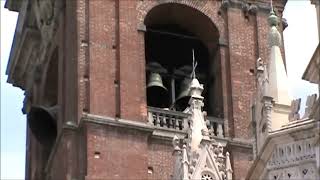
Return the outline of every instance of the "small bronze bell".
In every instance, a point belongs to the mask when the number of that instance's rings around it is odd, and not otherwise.
[[[163,84],[161,75],[158,73],[152,72],[149,77],[149,80],[147,86],[147,102],[148,106],[163,108],[168,106],[168,91],[166,87]]]
[[[27,116],[29,128],[31,129],[31,131],[37,140],[42,144],[46,146],[49,145],[51,146],[54,142],[57,135],[57,116],[58,106],[47,107],[39,106],[33,106]]]
[[[176,100],[175,101],[175,106],[176,110],[181,111],[185,110],[188,106],[189,101],[190,97],[190,91],[191,79],[186,78],[181,82],[180,89],[180,93]]]

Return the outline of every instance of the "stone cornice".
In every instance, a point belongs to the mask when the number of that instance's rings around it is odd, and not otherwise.
[[[36,30],[32,28],[25,28],[23,32],[19,37],[15,37],[19,39],[16,45],[14,42],[14,46],[12,49],[13,53],[10,55],[10,59],[7,67],[8,81],[8,82],[13,84],[14,86],[18,86],[24,89],[24,87],[22,87],[24,83],[24,79],[20,79],[23,77],[19,77],[18,74],[23,74],[26,69],[24,68],[28,66],[28,63],[32,63],[29,61],[32,61],[27,54],[30,54],[29,50],[32,50],[33,46],[39,46],[40,35],[39,31]],[[19,68],[19,71],[15,70]]]
[[[250,12],[253,14],[260,11],[261,12],[270,13],[271,8],[270,5],[269,1],[257,1],[251,0],[247,1],[235,0],[225,0],[229,2],[227,8],[236,8],[241,9],[249,12],[251,8],[252,10],[253,5],[256,6],[254,11]],[[284,9],[285,5],[287,2],[287,0],[282,0],[282,2],[275,4],[274,3],[275,8],[282,12]]]
[[[94,123],[98,124],[105,125],[120,127],[135,129],[144,131],[151,132],[156,128],[146,123],[136,121],[121,119],[110,117],[97,115],[84,113],[82,118],[80,121],[80,126],[81,126],[85,123]]]
[[[84,116],[81,120],[80,122],[80,126],[83,126],[85,122],[86,123],[92,123],[117,127],[124,128],[133,129],[146,132],[147,133],[151,133],[151,138],[166,140],[170,141],[171,142],[174,135],[178,135],[177,136],[182,138],[182,137],[186,136],[187,132],[183,130],[178,130],[161,127],[154,126],[153,124],[146,123],[129,120],[115,118],[96,115],[90,114],[84,114]]]
[[[90,114],[84,114],[84,116],[81,120],[80,125],[81,126],[85,123],[93,123],[118,127],[134,129],[143,131],[151,133],[151,138],[166,140],[170,141],[171,142],[175,134],[179,137],[183,137],[188,133],[185,131],[159,127],[146,123],[128,120],[122,119],[115,119],[115,118],[96,115]],[[214,137],[214,139],[218,142],[226,143],[231,146],[249,149],[252,149],[252,142],[244,139],[238,138],[218,137]]]
[[[56,140],[49,157],[45,170],[47,172],[49,171],[52,165],[54,157],[63,137],[66,133],[75,132],[79,131],[86,123],[91,123],[95,124],[112,126],[116,127],[133,129],[146,132],[151,135],[151,138],[156,139],[163,140],[167,143],[171,143],[172,139],[175,135],[180,138],[184,138],[187,134],[187,132],[182,130],[178,130],[159,127],[146,123],[128,120],[96,115],[92,114],[84,113],[78,125],[74,123],[69,121],[64,124],[61,131],[59,133]],[[230,146],[239,147],[241,148],[252,149],[252,143],[244,139],[234,138],[230,139],[221,137],[213,137],[216,141],[224,144],[225,143]]]
[[[239,138],[231,138],[233,139],[228,139],[228,146],[230,146],[242,148],[248,149],[252,150],[253,146],[251,141],[245,139]]]

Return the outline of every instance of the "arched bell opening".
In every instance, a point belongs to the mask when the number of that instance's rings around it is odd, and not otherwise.
[[[155,107],[166,108],[173,110],[182,111],[188,106],[188,102],[190,98],[189,93],[189,86],[191,81],[191,77],[193,62],[193,56],[197,63],[196,72],[196,76],[205,89],[203,93],[205,103],[204,110],[208,112],[208,115],[214,115],[218,106],[222,108],[222,102],[217,102],[214,97],[222,96],[221,91],[219,86],[215,85],[219,80],[219,76],[218,63],[217,47],[219,38],[219,34],[216,27],[209,18],[199,11],[193,8],[184,5],[172,3],[168,3],[157,6],[150,10],[146,17],[144,22],[146,26],[145,41],[146,70],[147,88],[147,105]],[[157,87],[153,94],[148,92],[153,82]],[[155,77],[153,76],[158,76],[158,79],[161,79],[161,83],[154,83]],[[167,93],[167,97],[163,98],[164,91]],[[162,102],[160,104],[150,102]]]
[[[40,145],[41,153],[41,162],[44,167],[46,163],[47,162],[53,146],[56,140],[57,136],[57,115],[58,107],[56,106],[49,107],[37,106],[32,106],[29,113],[27,117],[28,121],[28,125],[31,131],[31,132]]]

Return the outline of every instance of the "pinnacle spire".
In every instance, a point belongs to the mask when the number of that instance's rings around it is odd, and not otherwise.
[[[269,70],[268,75],[269,73],[269,85],[268,89],[269,93],[269,96],[272,97],[277,104],[290,105],[290,103],[291,99],[289,98],[288,91],[288,87],[289,87],[287,75],[283,61],[282,56],[280,49],[282,40],[281,35],[278,30],[277,27],[279,23],[279,19],[275,13],[273,9],[272,2],[272,0],[271,1],[271,9],[269,17],[268,16],[268,21],[270,28],[268,40],[269,46],[271,48],[270,51]]]
[[[278,30],[277,27],[279,23],[279,19],[275,13],[273,8],[272,1],[272,0],[271,1],[271,9],[270,14],[268,18],[268,22],[270,27],[271,27],[269,34],[269,45],[270,47],[275,46],[281,46],[281,35]]]

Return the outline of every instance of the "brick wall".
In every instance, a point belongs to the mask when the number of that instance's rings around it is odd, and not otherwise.
[[[59,54],[61,75],[59,102],[62,106],[63,112],[61,116],[62,121],[70,121],[80,120],[83,111],[98,115],[121,118],[131,120],[145,122],[147,113],[146,107],[144,33],[137,29],[139,25],[143,25],[145,18],[150,10],[156,6],[164,3],[167,1],[135,0],[120,1],[106,0],[81,0],[77,1],[66,1],[66,8],[63,19],[60,47],[62,50]],[[173,0],[169,3],[176,3],[196,9],[211,20],[216,26],[222,40],[228,44],[220,47],[219,52],[221,71],[224,110],[228,132],[227,136],[245,139],[251,139],[250,118],[250,100],[255,90],[255,78],[250,70],[255,68],[255,63],[258,56],[264,59],[268,59],[268,47],[266,43],[268,28],[266,19],[267,13],[259,12],[256,19],[252,16],[245,18],[241,8],[230,8],[225,12],[220,11],[220,1],[207,1]],[[163,140],[149,139],[145,132],[124,128],[117,128],[104,125],[88,124],[83,139],[78,137],[80,141],[85,141],[83,155],[87,158],[81,163],[85,164],[86,179],[147,179],[168,179],[172,173],[173,162],[171,144]],[[250,165],[251,153],[240,148],[232,148],[231,152],[234,175],[238,179],[244,178]],[[57,151],[52,168],[52,174],[67,174],[67,168],[62,165],[64,161],[58,162],[70,147],[74,148],[78,145],[70,143],[77,140],[76,135],[64,136],[62,137],[70,140],[62,140],[65,144]],[[78,157],[69,155],[71,164],[77,162],[72,160]],[[148,167],[153,169],[152,174],[148,174]],[[70,168],[68,172],[74,173],[75,169]],[[67,176],[53,176],[62,179]],[[36,156],[33,153],[31,159]]]
[[[121,117],[125,119],[130,119],[135,120],[146,121],[147,112],[146,108],[145,73],[145,64],[144,41],[144,32],[138,32],[137,26],[138,26],[137,12],[136,8],[139,1],[118,1],[120,2],[119,6],[120,28],[119,36],[120,34],[120,90],[121,112]]]
[[[230,152],[232,155],[231,162],[232,160],[233,175],[233,179],[236,180],[245,180],[245,178],[249,169],[252,164],[252,154],[250,154],[248,153],[248,149],[242,148],[233,147],[230,151]],[[250,149],[249,152],[251,152]]]
[[[114,85],[116,69],[115,68],[116,61],[115,56],[117,49],[115,49],[116,45],[115,38],[115,25],[116,21],[115,16],[115,1],[107,1],[95,0],[93,1],[89,1],[89,48],[90,86],[90,113],[113,117],[115,117],[115,85]]]
[[[148,179],[170,179],[172,174],[173,174],[173,170],[174,160],[172,155],[173,149],[173,147],[171,141],[167,140],[159,139],[149,139],[148,148],[148,167],[153,169],[151,170],[153,170],[152,174],[148,174]]]
[[[88,124],[87,129],[87,134],[86,138],[87,144],[87,179],[147,179],[147,164],[148,160],[147,145],[147,139],[144,133],[140,131],[130,129],[113,127],[101,125]],[[96,158],[98,154],[99,158]]]
[[[100,1],[89,1],[89,22],[90,68],[90,113],[114,117],[118,114],[122,118],[132,120],[145,121],[146,114],[145,95],[145,82],[144,33],[138,31],[137,27],[144,23],[144,19],[152,8],[165,2],[161,1],[122,1],[118,3],[111,0],[107,3]],[[232,114],[228,118],[230,133],[232,137],[247,139],[251,137],[250,120],[250,100],[255,89],[255,78],[249,69],[255,69],[255,62],[257,58],[256,35],[256,23],[254,17],[246,18],[240,8],[229,8],[226,14],[219,15],[220,1],[188,1],[184,0],[177,3],[194,8],[208,17],[217,26],[221,38],[228,42],[228,47],[222,51],[221,57],[225,58],[224,62],[230,65],[223,65],[224,69],[221,76],[226,80],[230,79],[230,84],[223,89],[224,101],[231,97],[232,103],[225,103],[224,108],[233,105],[225,113]],[[159,142],[148,141],[148,166],[153,167],[153,174],[149,174],[148,178],[160,178],[165,177],[169,178],[171,171],[168,164],[172,163],[171,146]],[[88,134],[88,176],[106,177],[106,174],[100,174],[106,172],[116,175],[122,167],[116,171],[104,164],[102,170],[96,159],[90,158],[91,150],[96,143],[90,144],[92,135]],[[118,149],[121,143],[128,142],[113,135],[118,133],[113,128],[111,133],[102,133],[104,138],[98,138],[100,144],[109,137],[109,141],[117,142],[113,148]],[[247,168],[240,164],[248,164],[249,159],[233,158],[233,165],[237,173],[245,173]],[[261,52],[265,50],[263,37],[267,28],[258,16],[258,32]],[[112,149],[106,148],[102,154],[112,154],[113,158],[112,162],[122,161],[120,156]],[[147,171],[147,167],[145,163],[143,168]],[[104,128],[98,131],[106,131]],[[240,153],[235,150],[235,154]],[[251,156],[247,154],[243,156]]]
[[[255,69],[255,60],[256,62],[255,52],[254,21],[247,20],[240,9],[229,9],[228,12],[229,46],[230,60],[231,67],[230,68],[231,74],[232,92],[233,110],[234,136],[241,138],[249,138],[251,130],[250,129],[250,118],[249,114],[250,106],[250,99],[254,91],[255,85],[255,77],[250,73],[250,69]]]

